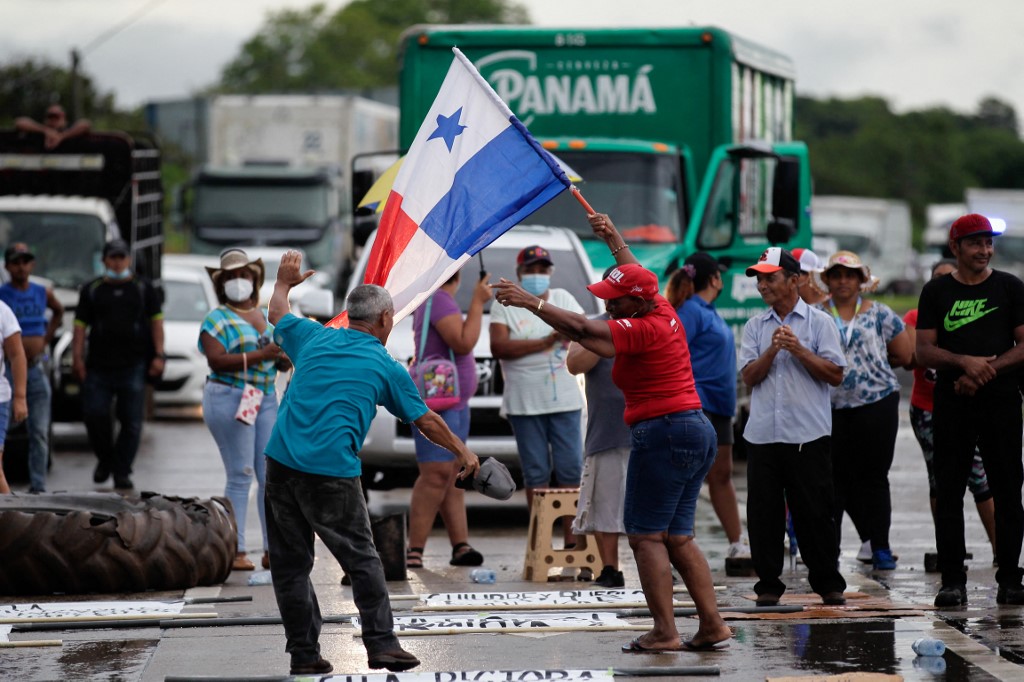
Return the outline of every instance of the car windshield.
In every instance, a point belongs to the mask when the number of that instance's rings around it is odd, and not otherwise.
[[[574,297],[588,315],[603,312],[603,306],[585,287],[591,283],[589,272],[576,256],[574,251],[552,251],[552,259],[555,265],[552,277],[551,287],[565,289]],[[502,277],[517,282],[515,267],[518,250],[494,246],[489,246],[480,253],[490,282],[496,282]],[[479,277],[481,257],[477,256],[468,261],[462,270],[462,280],[456,298],[463,313],[467,312],[472,298],[475,283]],[[485,307],[485,312],[490,312],[490,301]]]
[[[200,283],[192,281],[186,281],[164,278],[163,282],[165,294],[165,298],[163,308],[164,320],[171,321],[201,322],[210,309],[205,290]]]
[[[3,211],[0,215],[0,244],[7,245],[16,242],[25,242],[33,251],[36,257],[33,275],[50,279],[57,288],[76,288],[103,273],[101,255],[106,233],[105,224],[94,215],[70,213]]]

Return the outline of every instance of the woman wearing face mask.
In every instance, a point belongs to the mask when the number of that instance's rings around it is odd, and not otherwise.
[[[278,405],[274,386],[276,375],[275,363],[282,357],[282,351],[272,340],[273,326],[268,322],[265,309],[259,307],[259,289],[264,279],[264,267],[261,259],[250,261],[243,249],[231,248],[221,253],[219,268],[208,268],[220,306],[209,313],[203,321],[199,337],[200,350],[205,354],[211,371],[204,389],[203,409],[204,419],[217,445],[226,470],[225,496],[231,500],[236,520],[238,546],[233,570],[252,570],[256,567],[246,556],[245,528],[252,478],[257,480],[257,508],[262,530],[263,568],[270,568],[264,505],[265,463],[264,450],[276,420]],[[249,425],[234,419],[246,383],[262,391],[263,396],[255,424]]]
[[[489,330],[492,356],[500,360],[505,383],[501,413],[510,420],[522,465],[528,508],[532,503],[534,489],[551,485],[552,469],[558,486],[572,488],[579,487],[582,470],[582,445],[581,426],[582,398],[578,383],[566,368],[568,339],[529,311],[514,307],[492,306]],[[549,251],[539,246],[529,246],[518,253],[516,272],[522,288],[541,301],[582,315],[583,309],[570,293],[563,289],[549,287],[554,268]],[[576,541],[567,522],[564,527],[565,545],[570,546]]]

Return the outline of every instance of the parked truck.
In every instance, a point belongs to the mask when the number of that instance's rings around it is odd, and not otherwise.
[[[37,255],[34,275],[51,283],[67,312],[63,333],[52,348],[53,417],[57,422],[79,418],[79,385],[71,374],[71,318],[78,301],[78,287],[103,273],[102,247],[111,238],[120,237],[130,244],[133,270],[160,285],[163,244],[163,194],[160,169],[161,152],[152,138],[116,132],[98,132],[66,140],[53,150],[45,150],[41,134],[0,130],[0,250],[15,241],[27,242]]]
[[[912,222],[908,204],[903,201],[851,196],[815,196],[811,199],[815,245],[830,240],[836,250],[848,250],[857,253],[870,268],[872,275],[879,278],[878,290],[896,293],[910,293],[918,284],[919,274],[912,242]],[[819,256],[826,259],[831,253],[824,250]]]
[[[400,146],[407,147],[415,136],[451,63],[453,45],[461,49],[543,146],[567,162],[584,179],[580,189],[595,210],[609,213],[641,262],[661,276],[695,250],[710,252],[730,267],[717,309],[732,322],[739,325],[763,305],[752,281],[742,273],[771,244],[810,246],[810,174],[806,146],[792,141],[794,70],[789,58],[717,28],[556,29],[527,26],[420,26],[409,28],[401,40],[400,107]],[[597,273],[614,262],[603,243],[594,240],[581,206],[566,192],[525,220],[521,224],[570,227],[581,237]]]
[[[1024,189],[1013,189],[966,188],[964,204],[934,205],[928,207],[929,222],[924,237],[924,251],[931,263],[941,257],[951,257],[948,247],[949,228],[953,220],[966,213],[979,213],[988,217],[996,231],[1000,233],[991,264],[994,268],[1010,272],[1020,277],[1024,276]]]
[[[189,119],[197,131],[188,138],[199,156],[200,168],[175,197],[176,217],[188,234],[190,251],[199,254],[217,254],[227,246],[299,246],[305,251],[323,286],[342,294],[357,252],[352,233],[347,170],[353,156],[369,150],[394,149],[397,145],[397,107],[354,96],[262,95],[258,96],[224,95],[192,100],[186,106],[176,102],[148,104],[147,115],[154,130],[171,133]]]

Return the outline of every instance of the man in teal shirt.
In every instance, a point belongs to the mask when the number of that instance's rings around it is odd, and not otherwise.
[[[278,418],[267,448],[266,500],[267,526],[273,584],[287,639],[286,650],[291,656],[291,674],[327,674],[334,668],[320,656],[318,640],[322,619],[310,577],[314,556],[314,535],[319,536],[352,580],[353,596],[362,621],[362,636],[370,667],[402,672],[419,664],[417,657],[401,648],[393,629],[393,619],[382,565],[374,545],[360,481],[361,467],[358,454],[379,404],[404,422],[413,422],[427,438],[454,453],[464,468],[461,478],[479,471],[479,459],[449,429],[441,417],[425,406],[406,369],[387,354],[384,346],[394,324],[394,307],[388,291],[376,285],[357,286],[348,297],[349,329],[332,329],[291,314],[287,293],[314,273],[300,271],[301,255],[293,250],[283,255],[269,309],[269,321],[275,325],[275,339],[295,365],[294,375],[279,409]]]

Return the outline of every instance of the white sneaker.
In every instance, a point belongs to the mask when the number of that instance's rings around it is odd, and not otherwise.
[[[872,549],[870,540],[863,543],[856,557],[857,560],[863,563],[872,563]]]
[[[750,550],[749,545],[742,541],[738,541],[730,544],[727,550],[727,558],[750,557]]]

